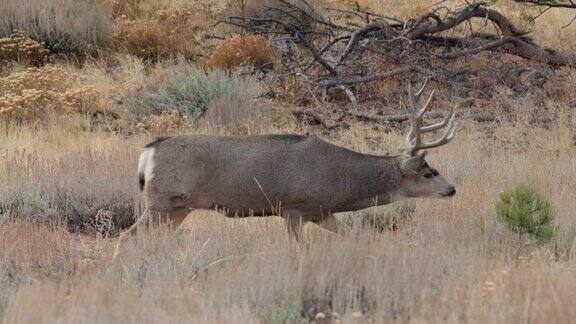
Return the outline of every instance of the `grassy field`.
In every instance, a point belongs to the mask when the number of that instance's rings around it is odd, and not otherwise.
[[[237,134],[310,133],[328,141],[367,154],[399,154],[402,149],[408,125],[376,125],[353,119],[349,126],[325,131],[296,118],[289,110],[294,86],[269,76],[248,74],[241,68],[232,72],[204,71],[208,55],[217,45],[217,40],[202,40],[203,34],[225,4],[191,6],[179,1],[95,1],[80,5],[71,0],[35,0],[28,7],[11,0],[0,3],[16,15],[0,14],[0,32],[8,38],[7,16],[33,40],[22,52],[0,47],[0,287],[0,323],[157,323],[161,322],[190,323],[448,323],[571,322],[576,315],[576,216],[575,103],[575,69],[558,69],[559,77],[539,91],[516,97],[506,85],[497,84],[491,98],[478,98],[479,105],[499,115],[499,122],[489,123],[462,120],[456,138],[448,145],[430,151],[426,160],[459,190],[451,200],[414,200],[396,230],[378,231],[363,224],[359,213],[338,215],[353,227],[349,236],[335,236],[311,224],[305,226],[305,242],[299,245],[288,239],[283,221],[278,217],[235,219],[210,211],[193,211],[176,234],[162,224],[145,229],[128,241],[121,262],[111,263],[116,234],[133,222],[137,162],[141,147],[155,136],[177,134]],[[501,191],[523,184],[532,186],[553,205],[555,233],[550,241],[543,244],[511,232],[497,219],[495,206]],[[572,17],[563,11],[550,10],[532,27],[534,39],[546,45],[569,51],[575,47],[574,25],[561,29]],[[410,17],[428,11],[427,2],[382,1],[372,0],[360,3],[384,11],[396,8],[399,17]],[[68,21],[69,15],[28,28],[35,9],[53,6],[86,15],[84,19]],[[519,5],[504,0],[496,6],[524,25]],[[433,104],[444,109],[452,104],[447,85],[437,85],[439,97]],[[481,56],[477,61],[467,58],[458,63],[485,69],[491,57]],[[380,91],[403,91],[401,80],[378,84]],[[394,210],[394,206],[366,211],[377,218]],[[273,88],[280,93],[277,97],[262,99]],[[258,48],[259,58],[275,60],[263,54],[268,48]],[[387,108],[406,109],[404,100]],[[52,54],[49,58],[39,47],[44,45]],[[316,101],[319,110],[328,103]]]

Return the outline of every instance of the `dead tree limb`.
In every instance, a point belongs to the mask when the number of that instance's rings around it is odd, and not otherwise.
[[[576,66],[576,55],[540,46],[527,37],[527,32],[520,30],[505,16],[499,12],[479,4],[471,4],[457,10],[451,11],[446,8],[438,8],[415,19],[404,21],[382,14],[378,14],[357,8],[350,10],[336,9],[340,12],[353,13],[357,21],[345,26],[332,22],[330,18],[317,11],[304,0],[296,2],[281,0],[277,7],[269,5],[262,8],[270,14],[256,17],[229,16],[227,23],[240,27],[251,33],[268,33],[272,35],[284,34],[297,46],[305,47],[311,56],[303,62],[287,68],[290,70],[297,68],[301,73],[310,75],[310,70],[316,63],[329,73],[330,78],[320,75],[316,79],[310,78],[318,86],[324,87],[369,82],[392,76],[398,73],[370,75],[352,75],[343,71],[352,55],[357,60],[364,50],[381,55],[386,59],[391,58],[402,66],[407,63],[402,58],[403,54],[412,47],[419,45],[429,46],[430,51],[439,46],[445,49],[441,54],[429,53],[443,59],[454,59],[467,55],[473,55],[486,51],[502,51],[530,60],[547,63],[554,66]],[[442,34],[474,19],[484,19],[494,24],[499,32],[478,37],[474,34],[448,37]],[[529,2],[544,5],[560,4],[564,7],[571,7],[573,2],[567,2],[540,0],[519,0],[516,2]],[[449,13],[440,15],[441,9]]]
[[[391,71],[379,74],[371,75],[366,76],[347,79],[340,79],[324,78],[310,84],[317,86],[328,88],[341,85],[348,85],[369,82],[381,79],[389,78],[389,77],[409,72],[417,72],[422,74],[426,76],[432,76],[432,72],[416,66],[408,66],[406,67],[398,68]]]
[[[266,3],[257,17],[230,16],[225,22],[242,29],[246,32],[268,35],[270,40],[278,45],[285,69],[293,75],[302,76],[302,80],[312,87],[305,91],[324,91],[336,87],[345,93],[354,108],[361,99],[356,92],[364,91],[371,88],[362,85],[391,77],[413,78],[417,74],[442,80],[434,59],[452,60],[465,56],[472,56],[487,51],[507,53],[532,61],[547,63],[551,66],[567,66],[576,67],[576,53],[563,52],[541,46],[528,37],[528,33],[515,26],[505,15],[484,5],[467,1],[468,5],[455,9],[436,7],[430,12],[406,21],[394,18],[384,13],[375,13],[359,8],[335,10],[347,15],[345,22],[333,21],[326,11],[317,10],[305,0],[292,1],[280,0],[274,4]],[[571,9],[573,1],[516,0],[520,2],[547,4],[563,4]],[[479,31],[471,28],[473,19],[483,19],[486,23]],[[327,125],[322,116],[307,111],[307,118]],[[397,120],[397,116],[388,116],[385,120]],[[357,109],[353,109],[354,113],[363,114]],[[493,25],[495,30],[485,27]]]
[[[576,9],[576,2],[575,2],[571,0],[565,2],[561,2],[556,0],[514,0],[515,2],[522,3],[526,3],[533,4],[539,6],[543,6],[553,8],[561,8]]]

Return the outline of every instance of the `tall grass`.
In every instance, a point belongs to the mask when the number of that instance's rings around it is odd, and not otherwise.
[[[58,53],[70,53],[81,55],[94,51],[105,46],[112,30],[112,8],[102,1],[51,0],[29,0],[25,1],[13,0],[1,0],[0,5],[0,35],[6,36],[11,34],[14,30],[22,31],[36,41],[45,43],[51,52]]]
[[[62,143],[63,138],[49,138],[54,129],[46,129],[35,134],[23,127],[12,131],[4,142],[4,157],[0,166],[0,215],[4,218],[25,218],[49,223],[66,221],[69,227],[74,230],[95,230],[89,226],[97,225],[98,220],[94,217],[105,212],[110,216],[116,230],[121,229],[133,222],[134,212],[133,198],[137,191],[135,168],[138,154],[138,146],[126,147],[121,141],[105,140],[106,146],[102,147],[102,142],[95,141],[70,130],[61,130],[57,132],[64,136],[80,136],[71,143]],[[76,144],[80,142],[84,148],[71,148],[67,144]],[[27,140],[14,143],[15,139],[21,136]],[[58,152],[58,147],[68,149]]]

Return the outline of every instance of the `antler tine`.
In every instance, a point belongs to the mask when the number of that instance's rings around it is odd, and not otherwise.
[[[442,122],[421,128],[421,132],[424,133],[434,131],[442,128],[449,124],[451,120],[455,119],[455,112],[454,108],[452,108]]]
[[[408,154],[414,156],[418,150],[418,148],[421,142],[420,131],[421,126],[422,122],[422,116],[419,112],[419,110],[417,107],[417,103],[418,99],[413,92],[411,83],[409,81],[408,86],[408,94],[410,102],[410,115],[411,127],[407,136],[405,147]]]
[[[433,98],[434,92],[436,90],[432,90],[432,91],[428,99],[422,108],[418,111],[418,114],[421,118],[423,115],[427,110]]]
[[[415,96],[418,100],[419,98],[425,89],[428,83],[429,78],[426,78],[424,81],[424,82],[421,88],[415,93]]]
[[[442,136],[437,140],[432,142],[426,143],[421,144],[418,148],[419,150],[424,149],[428,149],[438,147],[448,143],[453,139],[455,134],[457,123],[455,122],[455,118],[450,119],[450,124]]]
[[[408,94],[410,102],[410,116],[411,126],[406,139],[405,148],[407,153],[411,156],[415,156],[419,150],[434,148],[445,144],[451,141],[455,135],[457,123],[455,118],[456,116],[454,108],[452,108],[444,119],[439,123],[428,126],[422,126],[423,122],[422,120],[424,114],[428,109],[433,98],[434,90],[432,90],[428,99],[422,108],[418,108],[418,100],[426,87],[429,79],[426,79],[420,89],[414,94],[411,83],[408,83]],[[442,136],[438,139],[428,143],[424,143],[421,137],[422,133],[438,130],[445,127],[446,129]]]
[[[418,113],[417,104],[418,99],[413,92],[412,86],[410,82],[408,84],[408,94],[410,102],[410,110],[412,117],[417,117]]]

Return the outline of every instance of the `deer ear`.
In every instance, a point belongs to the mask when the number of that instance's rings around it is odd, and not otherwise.
[[[400,169],[403,175],[415,175],[419,173],[424,165],[425,161],[424,159],[426,155],[426,151],[420,153],[415,156],[406,157],[405,159],[401,161],[400,165]]]

